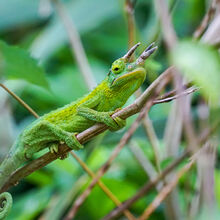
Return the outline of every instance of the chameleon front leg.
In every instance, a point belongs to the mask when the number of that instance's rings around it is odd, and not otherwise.
[[[111,115],[115,113],[115,111],[103,112],[99,112],[94,110],[87,107],[78,107],[77,110],[77,114],[86,118],[90,120],[98,122],[103,123],[110,127],[110,130],[114,131],[118,130],[122,128],[126,125],[126,121],[120,118],[121,117],[112,118]]]

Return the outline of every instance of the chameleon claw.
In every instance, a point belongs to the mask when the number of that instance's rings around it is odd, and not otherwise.
[[[50,145],[49,148],[50,152],[53,154],[57,154],[59,150],[59,145],[56,143],[54,143]]]

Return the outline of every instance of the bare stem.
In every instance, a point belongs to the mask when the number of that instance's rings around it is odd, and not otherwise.
[[[122,203],[118,199],[109,189],[100,179],[97,183],[103,191],[115,204],[116,205],[118,206]],[[90,177],[95,178],[96,176],[96,174],[91,170],[90,169],[76,154],[72,151],[71,150],[71,155],[74,157],[84,170],[88,173]],[[130,220],[136,219],[135,218],[128,210],[124,210],[124,215]],[[71,215],[69,216],[67,216],[66,220],[72,220]]]
[[[189,171],[189,170],[203,152],[207,149],[207,145],[206,145],[197,152],[191,157],[191,159],[189,163],[188,163],[173,176],[171,181],[163,188],[150,205],[148,206],[139,219],[142,220],[146,220],[152,213],[161,203],[167,196],[175,187],[178,183],[179,179],[187,172]]]
[[[69,217],[74,218],[79,208],[83,203],[85,200],[89,195],[99,179],[104,175],[111,165],[113,161],[120,152],[125,145],[127,144],[131,137],[138,127],[141,121],[146,115],[150,109],[153,103],[153,99],[158,96],[160,92],[168,82],[168,81],[169,80],[165,79],[162,81],[160,81],[154,90],[154,95],[153,93],[151,99],[148,100],[141,111],[138,117],[129,129],[123,136],[113,152],[109,158],[105,163],[98,171],[96,176],[86,190],[78,197],[70,211],[72,215],[68,214]]]
[[[25,177],[30,174],[36,170],[40,169],[61,156],[66,153],[72,150],[65,145],[63,145],[59,148],[61,149],[58,154],[53,154],[49,152],[42,156],[32,161],[28,164],[20,168],[13,173],[12,173],[10,177],[3,187],[0,190],[2,192],[7,190],[7,189],[15,184],[21,179]],[[125,119],[126,118],[138,112],[145,100],[146,101],[153,93],[153,92],[159,83],[165,79],[171,77],[172,73],[172,68],[169,68],[154,81],[138,99],[134,103],[119,111],[115,113],[112,117],[114,117],[118,116]],[[81,142],[79,143],[84,143],[93,137],[97,136],[100,132],[101,133],[107,129],[107,126],[99,123],[82,132],[77,135],[77,139]]]
[[[1,83],[0,82],[0,86],[6,91],[14,98],[25,108],[36,118],[40,117],[39,116],[34,110],[19,97],[13,92],[4,85]]]
[[[217,0],[213,0],[210,7],[204,17],[200,24],[197,28],[193,35],[194,38],[196,39],[200,38],[202,34],[203,34],[209,23],[215,13],[216,9]]]
[[[53,1],[58,14],[63,23],[68,35],[71,46],[72,52],[74,55],[85,82],[90,90],[94,88],[96,84],[86,56],[82,43],[80,39],[79,33],[78,33],[72,20],[64,6],[59,0],[51,0]]]

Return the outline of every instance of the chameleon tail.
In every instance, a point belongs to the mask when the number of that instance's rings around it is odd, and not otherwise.
[[[17,146],[21,144],[19,144],[19,140],[17,140],[4,160],[1,164],[0,167],[0,189],[2,188],[9,178],[12,173],[13,172],[19,167],[22,165],[25,160],[25,158],[22,158],[21,153],[23,149],[23,147],[21,146]],[[4,219],[8,214],[11,208],[12,204],[12,198],[11,194],[7,192],[4,192],[0,194],[0,219]]]
[[[0,219],[4,219],[8,214],[11,208],[13,202],[11,194],[7,192],[4,192],[0,194],[0,202],[1,206],[0,207]]]

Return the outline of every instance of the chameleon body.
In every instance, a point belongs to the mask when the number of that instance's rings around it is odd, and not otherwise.
[[[140,87],[144,80],[146,75],[146,72],[143,66],[145,59],[157,48],[152,48],[152,44],[147,48],[135,62],[129,62],[132,54],[139,44],[137,44],[129,50],[125,56],[113,62],[112,66],[106,78],[92,91],[87,95],[65,106],[42,116],[27,127],[19,136],[12,147],[7,156],[0,166],[0,188],[4,186],[11,174],[25,162],[29,160],[33,155],[35,153],[45,148],[49,147],[52,153],[58,153],[58,145],[62,142],[66,143],[69,148],[76,150],[83,148],[74,135],[90,127],[98,122],[106,124],[112,130],[117,130],[121,128],[125,125],[125,121],[117,116],[114,120],[111,116],[117,109],[122,107],[130,96]],[[7,215],[12,204],[12,198],[10,194],[5,192],[0,195],[1,202],[3,200],[0,210],[0,219],[4,218]]]

